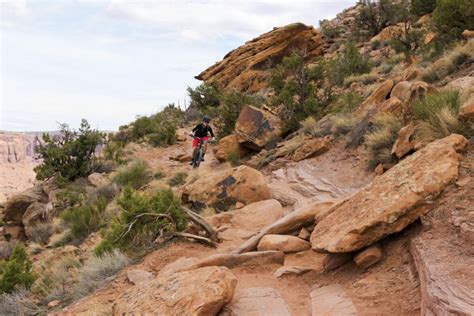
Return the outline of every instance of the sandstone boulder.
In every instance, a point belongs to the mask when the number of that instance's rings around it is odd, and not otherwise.
[[[397,115],[404,116],[406,113],[408,108],[407,106],[402,104],[402,102],[396,97],[390,97],[390,98],[383,101],[377,108],[377,112],[380,113],[389,113]]]
[[[399,159],[403,157],[414,150],[420,147],[420,143],[415,139],[415,130],[416,132],[415,124],[409,122],[409,124],[400,129],[398,136],[391,150],[391,154],[396,156]]]
[[[247,288],[236,291],[234,298],[231,303],[224,307],[219,316],[261,315],[284,316],[290,316],[291,314],[285,301],[275,289],[271,288]]]
[[[380,247],[376,246],[371,246],[361,251],[355,255],[354,260],[354,261],[358,267],[363,268],[367,268],[378,262],[383,259],[382,258],[382,251]]]
[[[214,207],[220,210],[228,210],[230,206],[234,206],[238,202],[248,204],[263,200],[267,200],[271,198],[271,193],[261,172],[247,166],[240,166],[232,169],[228,169],[208,175],[200,178],[193,183],[183,186],[182,199],[184,203],[191,203],[197,207],[210,206]]]
[[[450,90],[454,90],[459,92],[461,104],[462,104],[471,97],[474,93],[474,77],[472,76],[465,76],[467,77],[462,77],[457,79],[450,82],[446,85],[445,89]]]
[[[8,199],[5,205],[4,214],[4,221],[6,222],[11,221],[18,224],[22,224],[22,218],[24,214],[27,209],[32,203],[36,202],[47,203],[47,197],[44,193],[40,187],[36,187],[29,190],[23,192]]]
[[[434,90],[428,83],[421,81],[401,81],[394,86],[391,92],[390,97],[396,97],[404,104],[409,104],[413,101],[417,99],[421,99],[429,92]]]
[[[390,93],[394,85],[394,81],[390,79],[384,82],[378,86],[364,102],[358,107],[357,112],[360,113],[366,113],[373,109],[385,100]]]
[[[398,232],[430,210],[431,201],[437,197],[447,185],[457,180],[461,155],[457,154],[468,144],[467,140],[461,135],[454,134],[433,142],[400,162],[382,175],[374,179],[373,183],[360,191],[337,207],[317,224],[312,233],[311,240],[313,249],[334,252],[349,252],[361,249],[394,232]],[[433,162],[436,162],[436,168],[433,168]]]
[[[106,185],[110,183],[110,181],[107,176],[106,174],[100,173],[91,173],[87,178],[88,181],[93,187],[98,188]]]
[[[137,286],[132,287],[119,295],[115,302],[113,309],[113,315],[131,314],[168,315],[199,315],[204,316],[211,315],[215,315],[227,304],[231,302],[237,282],[237,280],[233,274],[229,269],[222,267],[206,267],[194,270],[174,273],[168,275],[163,275]]]
[[[297,148],[292,157],[292,160],[297,162],[306,159],[320,155],[328,151],[330,147],[329,141],[323,138],[316,138],[309,140],[305,141],[301,146]]]
[[[469,39],[474,38],[474,30],[466,30],[468,29],[464,30],[462,33],[462,36],[467,39]]]
[[[279,278],[290,275],[301,275],[314,270],[312,269],[307,267],[297,266],[283,266],[275,271],[273,274],[274,277]]]
[[[127,271],[127,279],[132,283],[135,285],[140,285],[145,283],[153,279],[153,274],[147,271],[142,270],[138,269],[132,269]]]
[[[381,42],[385,42],[390,40],[394,38],[394,37],[398,37],[404,34],[404,28],[403,23],[400,23],[396,25],[391,25],[386,27],[370,40],[372,42],[378,41]]]
[[[467,100],[463,102],[459,110],[459,115],[463,118],[471,120],[474,120],[474,94],[472,94]]]
[[[268,251],[270,250],[281,251],[285,253],[291,253],[303,251],[312,248],[309,242],[305,240],[299,238],[295,236],[287,235],[280,235],[270,234],[264,236],[260,241],[257,247],[258,251]]]
[[[277,116],[265,110],[250,106],[245,106],[240,113],[235,126],[235,134],[238,142],[245,147],[254,150],[260,150],[271,143],[275,143],[281,135],[281,121]]]
[[[341,286],[337,284],[332,284],[327,286],[317,287],[312,290],[310,294],[311,300],[312,315],[358,315],[355,307],[352,301]]]
[[[322,35],[311,26],[307,26],[301,23],[296,23],[276,28],[271,31],[261,35],[230,52],[219,62],[205,70],[195,78],[209,83],[214,81],[226,89],[236,89],[242,91],[257,91],[267,86],[267,79],[269,74],[268,69],[280,63],[282,59],[294,49],[305,49],[309,60],[313,57],[322,55],[322,46],[323,42]]]
[[[37,202],[33,202],[26,210],[22,218],[22,222],[24,226],[30,226],[38,222],[48,220],[48,218],[47,205],[42,203]]]
[[[238,158],[242,158],[248,153],[247,149],[240,145],[235,134],[231,134],[220,139],[218,146],[214,153],[216,159],[222,162],[228,161],[229,157],[233,155]]]
[[[240,209],[218,214],[208,218],[209,222],[218,228],[224,225],[230,225],[234,227],[238,227],[239,229],[252,230],[258,230],[276,221],[283,216],[283,210],[281,204],[274,199],[256,202],[248,205]]]

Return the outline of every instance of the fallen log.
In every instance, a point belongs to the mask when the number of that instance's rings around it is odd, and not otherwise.
[[[215,242],[219,242],[220,240],[217,229],[208,221],[205,218],[198,214],[185,207],[182,207],[183,209],[189,217],[191,221],[195,223],[200,226],[207,232],[210,239]]]
[[[314,222],[316,216],[323,214],[327,215],[339,205],[343,201],[327,201],[325,202],[320,202],[306,206],[288,214],[275,222],[265,227],[256,235],[247,240],[239,247],[232,251],[233,254],[239,254],[255,250],[261,238],[268,234],[279,234],[290,233]]]

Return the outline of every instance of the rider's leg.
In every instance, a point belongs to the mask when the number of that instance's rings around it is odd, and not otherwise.
[[[206,155],[207,145],[207,140],[204,140],[203,143],[203,152],[202,161],[204,161],[205,153]]]

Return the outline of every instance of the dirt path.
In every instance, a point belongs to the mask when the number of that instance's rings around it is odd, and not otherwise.
[[[255,287],[273,287],[285,300],[293,315],[311,315],[311,302],[309,294],[313,286],[318,285],[339,284],[348,294],[360,314],[390,315],[395,311],[400,315],[419,314],[420,294],[417,275],[409,249],[409,231],[385,241],[383,260],[366,271],[358,268],[351,262],[339,269],[328,273],[323,271],[322,263],[325,255],[310,250],[286,256],[284,266],[304,266],[313,270],[301,276],[285,276],[278,278],[272,275],[280,266],[275,264],[261,265],[247,265],[232,269],[238,280],[237,290]],[[277,199],[298,199],[294,206],[285,208],[287,212],[294,208],[315,201],[344,196],[370,183],[372,176],[365,169],[363,160],[357,151],[348,152],[341,147],[337,147],[322,156],[297,163],[289,163],[284,169],[266,173],[266,178]],[[126,274],[128,269],[142,269],[156,274],[163,267],[181,257],[193,257],[202,258],[214,253],[225,252],[231,247],[240,243],[242,239],[229,239],[215,249],[187,242],[175,242],[149,254],[139,263],[124,269],[104,288],[87,297],[68,308],[66,312],[77,314],[90,314],[92,305],[95,313],[110,311],[114,301],[119,292],[133,286],[127,279]],[[154,169],[160,169],[169,172],[187,171],[192,176],[202,176],[210,172],[229,167],[214,160],[209,150],[207,160],[197,172],[190,169],[187,163],[168,159],[182,154],[189,149],[189,142],[177,144],[167,149],[144,149],[137,152],[136,156],[149,162]]]

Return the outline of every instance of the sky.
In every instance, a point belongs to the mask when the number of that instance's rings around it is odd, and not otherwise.
[[[184,105],[187,86],[194,87],[200,83],[194,76],[221,59],[228,52],[274,27],[296,22],[300,22],[317,27],[319,20],[333,18],[339,12],[356,2],[346,0],[280,1],[274,0],[252,1],[214,0],[210,1],[112,0],[0,0],[0,131],[44,131],[57,129],[59,123],[66,123],[76,128],[84,117],[93,127],[103,130],[117,130],[119,126],[129,122],[139,115],[148,115],[158,111],[169,103]]]

